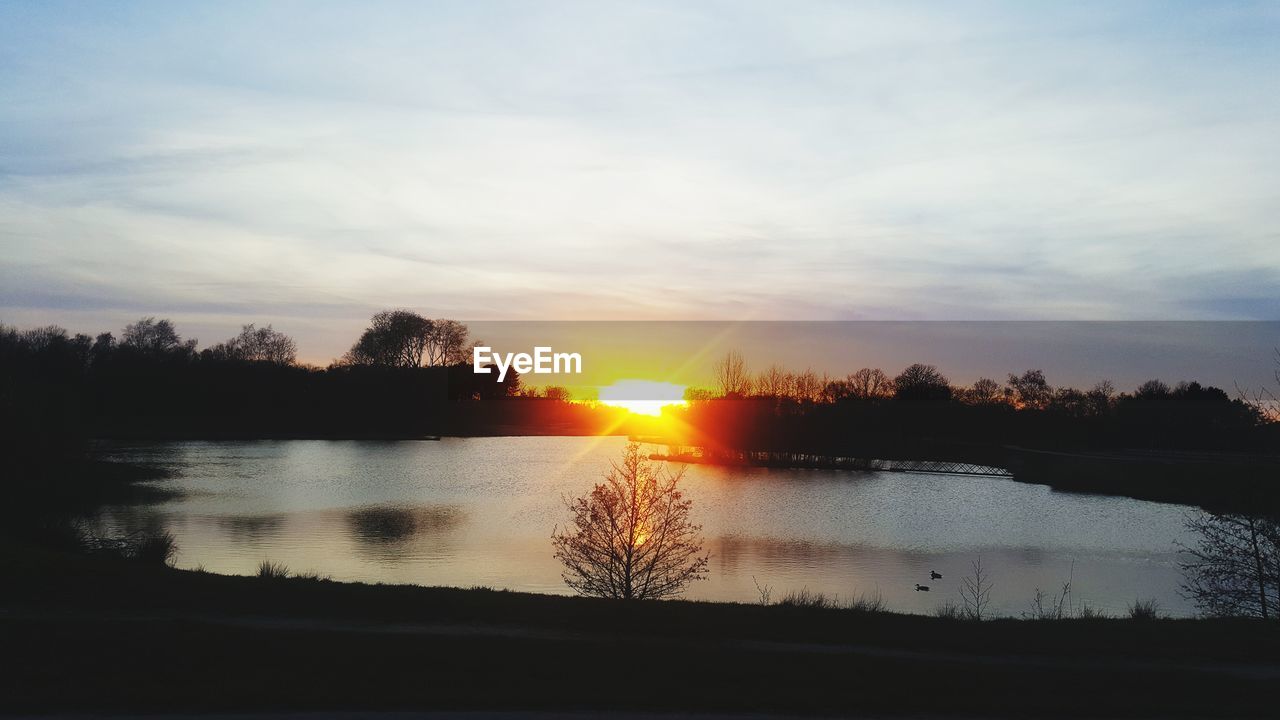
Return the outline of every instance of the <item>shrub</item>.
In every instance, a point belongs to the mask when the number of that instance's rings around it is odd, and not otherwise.
[[[177,545],[175,537],[169,531],[143,535],[131,540],[124,554],[131,559],[148,564],[168,565],[177,551]]]

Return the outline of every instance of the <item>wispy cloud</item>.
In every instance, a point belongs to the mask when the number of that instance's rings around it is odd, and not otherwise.
[[[1280,97],[1272,88],[1280,57],[1280,17],[1272,4],[1089,3],[1050,7],[1017,3],[470,3],[85,4],[7,4],[0,12],[0,260],[6,318],[111,324],[146,305],[215,334],[252,320],[293,329],[316,360],[339,354],[370,309],[397,304],[467,318],[1276,318],[1280,256]],[[317,307],[336,320],[318,331]]]

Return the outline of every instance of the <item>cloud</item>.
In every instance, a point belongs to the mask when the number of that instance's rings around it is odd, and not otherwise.
[[[299,339],[316,359],[339,354],[371,310],[396,305],[470,318],[1085,318],[1090,319],[1277,318],[1276,187],[1280,187],[1280,99],[1268,84],[1280,54],[1280,17],[1268,6],[1155,5],[877,4],[497,3],[412,4],[26,5],[0,9],[0,241],[4,315],[108,321],[147,306],[229,335],[240,321],[312,328],[323,311],[335,325]]]

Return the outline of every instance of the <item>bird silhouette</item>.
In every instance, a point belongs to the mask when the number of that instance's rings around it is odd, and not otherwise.
[[[921,585],[917,583],[915,586],[915,590],[918,591],[928,591],[930,590],[929,586],[927,586]]]
[[[930,574],[931,579],[938,580],[936,579],[940,579],[944,576],[943,575],[935,571],[931,571]]]

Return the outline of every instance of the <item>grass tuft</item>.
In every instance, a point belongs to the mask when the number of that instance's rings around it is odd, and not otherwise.
[[[1159,604],[1156,600],[1148,598],[1149,599],[1137,599],[1128,607],[1128,617],[1135,620],[1155,620],[1161,617]]]
[[[834,597],[828,597],[825,593],[811,591],[806,587],[798,591],[790,591],[779,601],[778,605],[785,607],[828,609],[834,609],[839,607],[838,599]]]
[[[1076,617],[1080,619],[1107,619],[1111,617],[1104,611],[1095,608],[1085,603],[1080,608],[1077,612]]]
[[[162,531],[157,533],[143,535],[131,541],[125,553],[131,559],[148,564],[161,565],[169,565],[178,549],[175,537],[169,531]]]
[[[933,614],[936,617],[949,620],[957,620],[966,619],[963,610],[954,602],[949,600],[936,607]]]
[[[887,606],[881,593],[877,590],[871,593],[862,593],[856,598],[849,601],[845,606],[846,609],[857,612],[877,613],[886,611]]]
[[[288,577],[289,573],[288,566],[283,563],[275,562],[268,560],[263,560],[258,567],[257,577],[267,579],[283,579]]]

